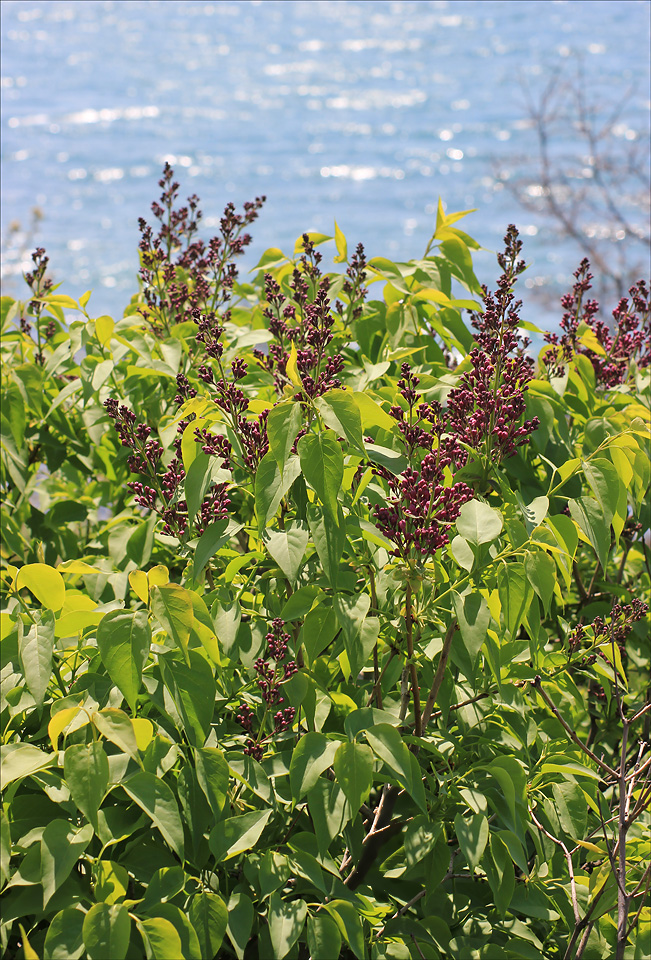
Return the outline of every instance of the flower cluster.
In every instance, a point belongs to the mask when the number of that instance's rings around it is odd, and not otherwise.
[[[629,605],[616,603],[612,606],[609,621],[599,616],[595,617],[590,625],[593,640],[591,645],[603,645],[604,641],[614,644],[618,647],[622,662],[627,658],[625,642],[635,623],[641,620],[647,615],[649,608],[648,604],[634,597]],[[574,655],[588,639],[585,625],[579,623],[569,635],[567,643],[569,656]],[[610,663],[609,656],[600,650],[595,653],[588,654],[575,664],[580,668],[584,668],[595,663],[598,656]]]
[[[158,234],[141,217],[139,221],[141,266],[140,274],[149,322],[155,333],[161,334],[173,324],[192,319],[195,312],[201,310],[214,318],[219,307],[229,300],[238,273],[233,259],[242,254],[251,241],[250,235],[243,232],[257,217],[266,197],[257,197],[254,202],[244,203],[243,214],[237,214],[232,203],[227,204],[220,222],[220,234],[207,242],[195,238],[202,215],[195,195],[188,198],[186,206],[175,208],[179,190],[172,168],[166,163],[159,185],[163,191],[159,202],[152,203],[152,211],[159,224]]]
[[[277,618],[272,621],[270,630],[265,637],[266,643],[265,657],[260,657],[255,661],[254,668],[258,676],[257,684],[267,709],[279,707],[273,714],[274,729],[273,735],[291,728],[297,711],[291,706],[283,706],[285,699],[280,689],[282,684],[297,672],[298,668],[294,660],[287,659],[290,636],[285,630],[285,623],[281,618]],[[264,737],[261,729],[257,738],[249,737],[246,742],[244,752],[259,761],[263,757],[263,744],[268,737]],[[236,720],[247,732],[252,733],[254,714],[251,708],[245,703],[241,703],[236,714]]]
[[[269,449],[266,431],[266,421],[269,411],[264,411],[254,418],[247,417],[246,412],[249,406],[249,400],[243,390],[238,386],[238,382],[246,376],[248,367],[247,363],[238,357],[231,362],[231,379],[227,379],[220,357],[216,361],[220,376],[216,377],[212,365],[201,364],[198,369],[199,378],[210,387],[213,401],[222,412],[226,421],[232,432],[233,442],[223,435],[216,435],[204,428],[195,431],[195,437],[206,454],[220,456],[224,467],[231,469],[235,463],[254,475],[260,461]]]
[[[147,476],[147,484],[136,480],[127,484],[135,495],[136,503],[146,509],[157,512],[164,523],[163,532],[183,540],[188,528],[187,504],[180,494],[185,477],[181,453],[182,434],[191,421],[183,420],[178,424],[176,437],[174,441],[174,456],[166,466],[161,467],[163,448],[159,440],[151,438],[152,430],[147,424],[139,423],[133,412],[113,398],[109,398],[103,403],[108,414],[114,422],[122,445],[131,451],[127,461],[130,472]],[[195,520],[196,533],[201,534],[208,524],[226,516],[230,502],[227,495],[228,483],[213,485],[206,495]]]
[[[279,284],[269,275],[265,275],[265,294],[267,305],[264,312],[270,331],[277,340],[269,345],[269,352],[256,351],[255,355],[261,367],[272,374],[277,391],[282,394],[286,385],[294,387],[287,372],[292,344],[297,350],[296,364],[303,388],[294,395],[300,401],[304,396],[314,398],[342,385],[338,377],[345,363],[341,354],[328,354],[328,348],[332,342],[335,317],[331,311],[329,295],[330,281],[327,276],[322,276],[319,265],[322,258],[307,234],[303,234],[303,253],[289,283],[292,294],[290,301],[285,297]],[[355,298],[356,310],[360,309],[365,291],[361,286],[365,277],[363,251],[361,244],[348,270],[348,295]]]
[[[622,298],[613,312],[611,326],[595,318],[600,306],[597,301],[583,299],[591,286],[592,277],[588,260],[584,258],[574,274],[575,282],[571,292],[562,298],[561,303],[565,311],[560,324],[562,335],[547,333],[544,339],[553,346],[543,358],[551,376],[560,376],[564,371],[563,363],[569,362],[575,354],[586,355],[593,366],[597,384],[609,388],[615,387],[625,382],[629,374],[631,361],[636,361],[639,367],[647,367],[651,362],[651,316],[648,285],[642,280],[629,289],[629,298]],[[597,341],[593,348],[581,342],[581,324],[586,326]]]
[[[458,517],[462,505],[474,495],[471,489],[465,482],[449,483],[445,479],[464,462],[465,456],[455,437],[445,432],[445,417],[440,403],[425,403],[417,390],[420,381],[407,363],[402,363],[398,388],[405,405],[395,404],[390,411],[402,435],[411,465],[397,477],[383,466],[373,466],[374,473],[384,479],[389,492],[385,504],[373,506],[373,515],[378,528],[395,543],[394,555],[405,559],[414,554],[420,558],[433,555],[437,550],[449,542],[449,530]]]
[[[448,395],[447,430],[489,462],[496,463],[513,455],[518,447],[529,442],[529,436],[540,425],[537,418],[521,422],[525,408],[525,393],[534,374],[533,359],[525,353],[530,341],[519,334],[519,314],[522,304],[514,299],[513,288],[518,277],[526,267],[524,261],[518,259],[522,248],[516,228],[511,224],[504,239],[505,251],[497,256],[503,272],[498,281],[498,290],[494,295],[484,287],[484,313],[472,321],[477,333],[475,338],[478,345],[469,353],[472,369],[462,375],[457,386]]]
[[[419,469],[407,468],[398,478],[382,467],[376,467],[376,472],[384,478],[389,489],[386,506],[377,506],[373,508],[375,522],[380,530],[397,545],[393,554],[404,559],[413,551],[422,557],[431,556],[449,541],[449,531],[459,515],[461,507],[473,496],[473,491],[466,483],[459,482],[449,486],[443,486],[444,472],[443,461],[445,457],[440,457],[435,453],[425,454]]]
[[[40,320],[45,304],[40,300],[53,289],[53,280],[45,276],[49,259],[45,254],[45,249],[39,246],[32,254],[34,269],[24,274],[24,278],[34,298],[29,304],[29,311],[36,321],[36,344],[37,348],[34,354],[34,362],[41,367],[45,364],[45,357],[42,351],[43,344],[52,338],[56,332],[56,323],[51,319],[43,326]],[[20,317],[20,331],[31,338],[32,326],[25,317]]]
[[[418,390],[420,381],[407,362],[403,363],[398,383],[399,401],[389,410],[402,435],[410,466],[398,477],[384,468],[374,465],[374,473],[383,478],[388,489],[387,503],[372,508],[378,528],[396,544],[394,554],[405,559],[413,552],[417,556],[430,556],[447,543],[449,530],[458,517],[461,508],[473,495],[472,489],[463,481],[454,482],[455,474],[468,462],[469,450],[474,451],[484,460],[485,468],[512,455],[538,426],[538,419],[523,421],[526,391],[533,374],[533,361],[524,353],[529,342],[518,333],[520,303],[514,300],[513,285],[525,266],[519,257],[522,246],[516,228],[510,225],[505,238],[505,252],[497,257],[503,271],[495,296],[484,289],[485,313],[475,320],[477,346],[470,353],[471,369],[461,376],[456,387],[448,394],[446,410],[437,402],[425,402]]]

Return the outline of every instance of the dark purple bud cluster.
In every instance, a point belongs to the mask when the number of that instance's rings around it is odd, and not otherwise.
[[[432,556],[449,541],[449,531],[459,515],[461,507],[474,495],[472,489],[461,481],[449,486],[443,486],[444,474],[443,457],[439,457],[438,452],[425,454],[418,470],[410,467],[397,477],[382,467],[374,468],[376,473],[384,478],[389,489],[386,506],[377,506],[373,508],[375,522],[380,530],[396,544],[394,555],[406,559],[411,555],[423,557]]]
[[[183,374],[179,373],[176,378],[178,392],[173,401],[179,406],[188,400],[197,396],[197,390],[191,386],[187,377]]]
[[[231,469],[231,464],[232,446],[227,437],[221,434],[214,434],[204,427],[203,429],[196,429],[194,434],[196,441],[202,444],[202,450],[206,455],[220,457],[222,460],[222,467],[225,469]]]
[[[255,350],[256,358],[260,366],[272,375],[278,393],[282,394],[286,386],[294,386],[286,373],[292,343],[297,349],[297,367],[304,389],[294,395],[300,401],[305,396],[313,398],[342,385],[338,377],[345,363],[339,354],[327,355],[333,339],[332,329],[336,318],[332,311],[329,297],[330,279],[322,275],[319,266],[322,258],[306,233],[302,239],[304,251],[289,283],[291,299],[286,298],[277,282],[268,273],[265,277],[265,295],[267,303],[264,314],[268,322],[268,328],[277,341],[271,343],[267,354]],[[348,295],[361,304],[365,295],[363,284],[365,278],[363,249],[361,245],[348,271]]]
[[[155,471],[162,456],[163,448],[159,441],[151,439],[151,428],[143,423],[138,423],[135,414],[124,405],[119,405],[118,401],[109,397],[104,404],[110,418],[113,419],[122,445],[133,451],[127,460],[130,470],[134,473],[148,474],[151,469]]]
[[[282,706],[285,702],[281,689],[282,684],[297,672],[298,668],[294,660],[287,660],[290,637],[285,630],[285,622],[277,617],[271,624],[271,629],[265,637],[267,646],[265,656],[257,659],[254,665],[258,677],[257,684],[265,704],[269,707],[276,706],[280,707],[273,715],[273,734],[265,736],[262,728],[256,738],[248,738],[243,752],[259,760],[263,757],[263,743],[272,736],[291,728],[297,712],[293,706]],[[236,721],[252,734],[254,713],[246,703],[241,703],[236,714]]]
[[[45,254],[45,249],[39,246],[32,254],[32,260],[34,264],[34,270],[26,273],[24,278],[31,291],[33,297],[28,306],[29,313],[35,318],[37,338],[36,337],[37,348],[33,356],[34,362],[41,367],[45,364],[45,357],[41,349],[44,342],[52,338],[56,332],[56,324],[51,320],[42,328],[40,318],[45,306],[41,299],[53,288],[53,281],[45,276],[49,259]],[[23,316],[20,321],[20,328],[23,333],[31,338],[32,325]]]
[[[553,345],[543,359],[551,376],[560,376],[564,371],[563,363],[569,362],[576,353],[587,356],[593,366],[597,385],[612,388],[625,382],[628,377],[631,363],[636,362],[639,367],[647,367],[651,362],[651,316],[649,290],[648,286],[643,279],[629,289],[629,298],[622,298],[612,313],[612,324],[608,325],[595,317],[600,305],[594,300],[584,301],[584,296],[591,287],[592,275],[589,271],[589,261],[584,258],[574,275],[576,281],[571,292],[562,298],[561,303],[565,311],[560,324],[562,335],[547,333],[544,340]],[[580,342],[579,327],[582,323],[588,326],[600,344],[601,351],[591,349]]]
[[[132,451],[127,462],[132,473],[145,475],[149,482],[133,481],[126,484],[135,495],[136,503],[146,509],[156,512],[163,520],[163,533],[182,539],[188,530],[187,504],[181,493],[186,476],[181,453],[182,435],[192,421],[183,419],[177,426],[177,434],[173,445],[175,454],[165,468],[161,466],[163,447],[159,441],[151,438],[152,430],[147,424],[138,423],[134,413],[113,398],[108,398],[104,404],[108,414],[114,422],[122,445]],[[228,483],[219,483],[210,488],[206,494],[194,522],[197,534],[201,534],[209,524],[227,516],[230,501],[227,495]],[[220,439],[209,434],[211,441]]]
[[[140,275],[150,323],[155,333],[168,332],[171,324],[191,320],[196,309],[214,312],[229,299],[238,272],[233,259],[240,256],[251,241],[250,235],[243,232],[257,217],[266,198],[260,197],[250,203],[244,203],[243,214],[236,214],[234,204],[228,204],[220,221],[220,232],[207,243],[196,238],[202,216],[196,195],[189,197],[185,206],[176,207],[179,190],[172,168],[166,163],[159,185],[162,190],[160,201],[152,203],[152,211],[158,223],[157,234],[143,219],[139,219],[141,268]]]
[[[346,271],[346,279],[343,286],[343,290],[349,301],[349,312],[353,320],[357,320],[362,314],[364,301],[368,290],[364,285],[367,275],[365,270],[366,264],[365,254],[363,245],[359,243]]]
[[[529,442],[529,436],[540,425],[537,418],[521,423],[525,407],[524,397],[534,373],[534,360],[525,353],[530,341],[519,334],[519,314],[522,304],[514,299],[513,287],[525,267],[524,261],[518,259],[522,248],[516,228],[511,224],[504,239],[505,251],[497,256],[503,272],[498,281],[498,290],[494,295],[484,288],[484,313],[473,320],[478,345],[470,353],[472,369],[460,377],[459,384],[448,394],[447,430],[488,460],[497,463],[513,455],[517,447]]]

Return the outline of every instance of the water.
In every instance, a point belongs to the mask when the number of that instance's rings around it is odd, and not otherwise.
[[[307,228],[332,234],[335,217],[352,245],[362,240],[368,253],[401,260],[421,255],[433,230],[438,195],[450,209],[479,208],[461,225],[485,247],[495,252],[508,222],[519,224],[531,266],[523,291],[528,319],[546,323],[549,297],[564,291],[581,254],[574,243],[560,239],[540,213],[523,210],[494,170],[501,162],[516,177],[535,150],[534,133],[526,123],[521,80],[540,88],[553,68],[570,74],[581,61],[589,91],[612,102],[621,95],[627,104],[616,135],[623,151],[641,139],[648,124],[649,4],[646,0],[622,2],[519,0],[413,2],[238,0],[232,2],[4,0],[2,24],[2,215],[5,293],[18,293],[28,245],[45,245],[62,292],[76,296],[93,287],[93,312],[118,314],[136,288],[138,216],[147,216],[163,161],[172,162],[185,194],[198,193],[209,234],[227,201],[242,202],[262,193],[268,196],[246,263],[249,268],[269,245],[291,251],[295,238]],[[480,278],[490,284],[496,274],[492,252],[476,260]],[[637,195],[630,195],[626,215],[643,229],[645,217]],[[568,127],[554,149],[573,150],[577,134]],[[35,206],[42,216],[32,234],[30,224]]]

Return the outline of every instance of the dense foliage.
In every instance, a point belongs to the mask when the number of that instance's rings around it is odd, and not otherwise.
[[[2,301],[2,788],[0,863],[3,955],[48,958],[393,958],[643,958],[651,956],[649,804],[651,795],[648,593],[650,334],[648,289],[641,281],[605,323],[596,317],[587,262],[580,265],[558,334],[546,336],[537,362],[530,356],[514,288],[524,267],[517,230],[508,228],[495,293],[479,286],[470,257],[477,245],[440,206],[435,232],[423,257],[405,264],[353,253],[335,226],[335,272],[325,273],[319,247],[331,237],[305,234],[290,256],[268,249],[247,283],[234,266],[264,199],[224,213],[218,237],[203,243],[196,197],[177,207],[178,186],[166,168],[154,229],[141,220],[140,289],[119,319],[89,314],[90,292],[74,302],[47,280],[45,251],[36,250],[26,302]]]

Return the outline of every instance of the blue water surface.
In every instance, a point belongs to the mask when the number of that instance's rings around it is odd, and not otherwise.
[[[16,294],[34,241],[47,247],[54,276],[73,297],[93,287],[92,311],[118,315],[136,288],[138,216],[148,216],[163,161],[173,163],[184,194],[199,194],[208,236],[227,200],[238,204],[264,193],[267,197],[245,265],[249,269],[269,245],[291,251],[295,238],[307,228],[332,234],[335,217],[352,245],[362,240],[368,253],[400,260],[421,255],[434,228],[437,199],[440,194],[449,210],[479,208],[461,225],[491,251],[498,249],[507,224],[515,221],[524,236],[526,258],[532,265],[522,290],[526,319],[553,323],[544,294],[564,292],[581,255],[577,246],[558,237],[541,214],[523,211],[495,171],[500,164],[516,175],[535,150],[535,137],[524,116],[522,82],[541,87],[555,68],[571,73],[580,62],[591,94],[614,102],[620,94],[627,104],[616,134],[624,147],[645,134],[649,103],[649,3],[645,0],[480,0],[421,0],[415,3],[362,0],[122,0],[4,0],[2,7],[2,215],[5,292]],[[480,254],[476,264],[481,279],[490,285],[496,273],[492,254]],[[572,149],[577,134],[568,126],[557,149]],[[42,215],[34,234],[29,233],[34,206]],[[635,199],[629,215],[645,221]]]

